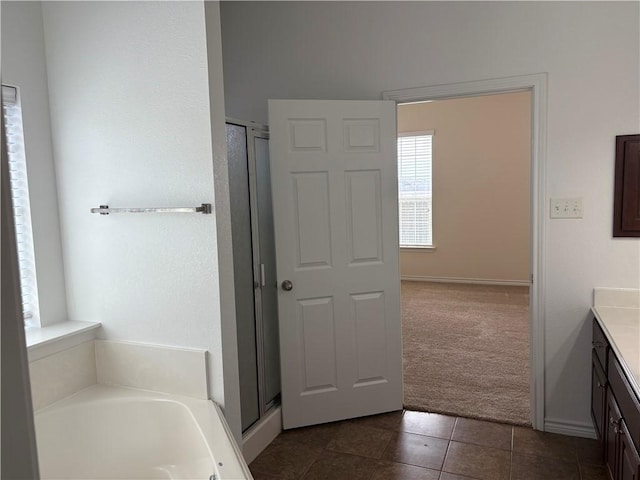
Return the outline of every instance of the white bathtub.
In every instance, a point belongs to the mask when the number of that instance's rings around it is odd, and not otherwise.
[[[210,401],[132,389],[95,385],[35,413],[35,423],[41,479],[190,479],[209,480],[214,474],[216,480],[237,479],[252,479],[251,475],[234,441],[218,407]]]

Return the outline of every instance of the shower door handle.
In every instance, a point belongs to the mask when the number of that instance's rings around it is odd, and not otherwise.
[[[293,287],[293,285],[291,281],[289,280],[284,280],[281,285],[282,289],[286,291],[291,291]]]
[[[265,287],[266,283],[265,268],[264,264],[260,264],[260,285],[262,288]]]

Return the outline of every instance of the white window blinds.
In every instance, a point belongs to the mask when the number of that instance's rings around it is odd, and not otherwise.
[[[6,139],[12,200],[17,244],[25,327],[36,327],[40,325],[38,298],[30,207],[21,110],[17,87],[2,85],[2,105]]]
[[[427,247],[433,245],[432,236],[432,147],[433,131],[417,134],[401,134],[398,138],[399,225],[401,247]]]

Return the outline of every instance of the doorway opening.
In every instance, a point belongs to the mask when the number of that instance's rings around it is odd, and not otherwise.
[[[398,103],[400,258],[402,285],[404,408],[525,425],[532,424],[530,357],[530,288],[532,269],[532,91],[524,90],[423,100]]]
[[[385,245],[384,258],[396,261],[394,271],[384,275],[367,275],[363,280],[391,279],[398,288],[398,246],[396,242],[380,242],[379,214],[386,208],[386,219],[393,218],[392,238],[397,238],[397,196],[390,202],[381,202],[380,178],[390,180],[387,190],[395,193],[396,172],[393,163],[389,174],[378,175],[370,162],[362,162],[365,153],[374,155],[376,161],[390,156],[377,155],[383,150],[395,153],[395,105],[389,102],[360,102],[294,101],[278,100],[269,103],[272,144],[279,146],[272,157],[285,159],[272,174],[274,192],[285,193],[293,188],[295,195],[282,195],[283,204],[274,204],[274,212],[286,212],[284,216],[274,216],[289,222],[275,228],[290,244],[275,242],[285,252],[295,252],[294,256],[283,254],[277,258],[288,258],[294,265],[281,274],[283,292],[291,292],[291,282],[295,293],[283,293],[294,307],[284,318],[295,320],[290,327],[280,328],[281,344],[292,348],[292,358],[304,361],[281,361],[283,367],[304,367],[304,371],[283,372],[282,378],[293,382],[289,385],[293,400],[314,401],[314,405],[291,409],[285,402],[282,416],[288,408],[294,414],[309,414],[301,420],[296,417],[285,429],[327,421],[322,415],[329,410],[320,395],[330,394],[338,398],[337,372],[347,372],[347,390],[361,395],[365,387],[385,385],[401,377],[400,326],[391,316],[400,312],[397,290],[388,303],[393,306],[388,324],[377,303],[381,297],[381,288],[367,284],[353,292],[340,287],[338,293],[320,293],[292,275],[300,271],[315,273],[329,271],[334,258],[333,244],[340,246],[340,256],[367,265],[377,265]],[[423,100],[438,100],[528,91],[530,103],[530,291],[530,376],[531,422],[536,429],[544,429],[544,362],[543,257],[544,175],[546,74],[432,87],[385,93],[385,98],[401,103]],[[374,328],[355,328],[358,355],[346,358],[355,368],[337,369],[341,361],[334,353],[352,350],[334,348],[339,341],[341,346],[354,346],[354,329],[335,335],[333,296],[346,294],[351,297],[351,306],[358,301],[367,308],[353,309],[343,318],[370,318],[379,319]],[[348,208],[330,208],[337,201],[329,193],[329,179],[344,178],[344,172],[333,176],[327,174],[328,165],[344,169],[354,160],[360,163],[348,167],[348,188],[343,184],[333,191],[346,192]],[[348,242],[330,242],[328,226],[333,213],[348,216],[334,223],[341,228],[357,219],[359,226],[342,231]],[[353,401],[354,407],[340,418],[350,418],[375,412],[364,411],[361,406],[370,406],[369,395],[366,402]],[[397,335],[388,344],[399,347],[385,357],[378,355],[389,331],[397,328]],[[378,412],[402,408],[401,382],[400,389],[392,389],[394,405],[373,409]],[[326,162],[328,151],[355,154],[342,162]],[[434,224],[433,239],[437,248],[439,228]],[[321,286],[334,288],[335,282],[323,281]],[[289,226],[295,228],[294,235],[287,235]],[[362,175],[356,175],[355,167],[363,168]],[[490,389],[493,385],[481,385],[478,390]],[[304,335],[299,334],[301,324],[305,327]],[[340,128],[328,127],[329,120]],[[326,135],[329,130],[343,135]],[[332,110],[349,111],[333,115]],[[436,150],[438,132],[434,126]],[[283,332],[292,337],[282,340]],[[477,227],[473,235],[484,231]],[[341,302],[339,306],[350,306],[348,302]],[[283,380],[283,398],[287,390]],[[373,121],[377,114],[381,121]],[[474,221],[482,219],[478,214]]]

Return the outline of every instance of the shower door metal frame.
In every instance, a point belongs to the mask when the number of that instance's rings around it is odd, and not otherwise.
[[[248,173],[249,177],[249,195],[251,226],[254,293],[254,305],[256,332],[256,358],[257,366],[259,417],[257,423],[268,412],[279,403],[279,395],[267,402],[265,372],[262,290],[263,286],[263,262],[261,262],[260,253],[259,215],[257,196],[258,187],[257,182],[255,138],[269,140],[269,133],[268,126],[252,122],[243,121],[227,117],[225,123],[244,127],[246,132]]]

